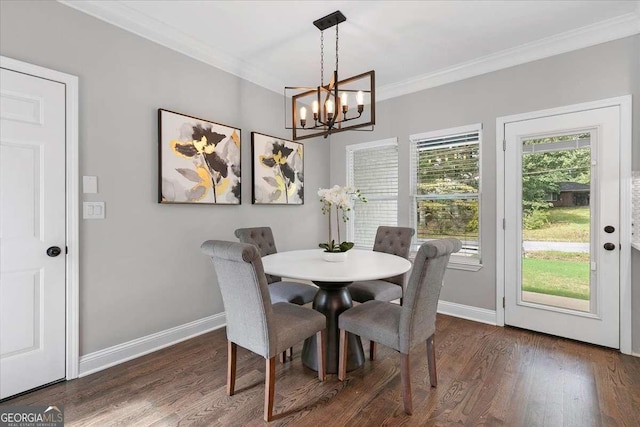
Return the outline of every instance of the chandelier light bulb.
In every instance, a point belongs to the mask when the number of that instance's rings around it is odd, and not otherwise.
[[[360,115],[361,115],[364,109],[364,95],[362,91],[358,91],[356,95],[357,105],[357,110],[359,114]]]
[[[332,116],[334,112],[334,104],[332,100],[330,99],[326,101],[325,107],[327,114]]]
[[[302,107],[300,110],[300,123],[303,128],[306,126],[306,121],[307,111],[305,107]]]
[[[348,110],[348,96],[346,92],[343,92],[340,97],[341,101],[342,111],[344,115]]]

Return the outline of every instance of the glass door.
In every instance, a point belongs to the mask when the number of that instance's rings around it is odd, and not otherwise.
[[[612,347],[619,347],[619,107],[610,107],[508,123],[505,129],[505,324]]]

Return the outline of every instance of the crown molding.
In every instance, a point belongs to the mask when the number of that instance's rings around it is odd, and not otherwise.
[[[434,72],[425,74],[399,82],[377,87],[376,99],[380,101],[443,85],[552,56],[630,36],[640,33],[640,0],[636,11],[607,20],[575,29],[498,52]],[[118,1],[84,0],[58,0],[58,2],[154,42],[280,94],[283,92],[283,85],[276,79],[266,74],[260,69],[231,55],[216,50],[202,42],[165,23],[152,18]]]
[[[280,94],[283,94],[283,87],[279,82],[252,65],[233,56],[212,48],[205,43],[186,34],[180,30],[140,12],[119,1],[87,0],[57,0],[62,4],[77,10],[168,48],[217,68]]]
[[[415,77],[401,82],[380,86],[377,90],[376,96],[377,100],[384,100],[439,86],[522,64],[595,45],[634,35],[640,33],[640,1],[636,11],[597,23],[575,29],[498,52],[434,72]]]

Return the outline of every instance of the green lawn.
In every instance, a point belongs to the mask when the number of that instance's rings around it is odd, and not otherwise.
[[[588,206],[583,207],[558,207],[549,209],[549,224],[539,229],[523,231],[523,240],[528,241],[556,241],[579,242],[589,242],[590,216],[590,210]]]
[[[529,253],[534,256],[522,259],[523,279],[522,290],[533,292],[585,300],[589,300],[589,267],[588,254],[565,253],[549,251]],[[585,258],[587,260],[579,260]]]

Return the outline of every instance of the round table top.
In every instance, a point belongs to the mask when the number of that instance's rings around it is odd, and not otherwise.
[[[411,264],[408,260],[401,257],[381,252],[353,249],[347,252],[347,259],[343,262],[327,262],[322,257],[323,249],[314,249],[310,250],[299,250],[275,253],[262,258],[263,265],[265,273],[288,278],[325,282],[346,282],[381,279],[391,277],[405,273],[411,268]]]

